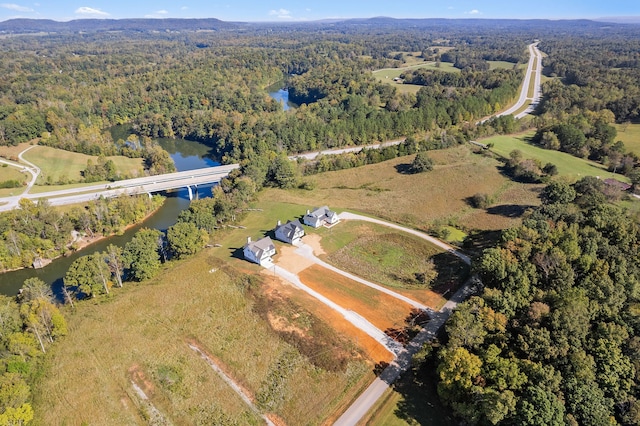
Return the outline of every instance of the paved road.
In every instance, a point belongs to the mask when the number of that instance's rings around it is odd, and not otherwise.
[[[524,111],[516,115],[515,118],[521,118],[533,111],[539,102],[541,95],[541,89],[540,85],[542,66],[542,56],[540,52],[537,48],[537,42],[529,45],[528,48],[530,56],[520,95],[517,102],[508,109],[496,115],[497,116],[501,116],[513,114],[524,106],[529,100],[531,103],[528,108]],[[534,90],[533,97],[529,97],[529,88],[532,76],[534,79]]]
[[[363,149],[380,149],[389,146],[398,145],[402,143],[406,139],[402,138],[402,139],[393,140],[379,143],[375,144],[343,148],[332,149],[326,150],[307,153],[303,153],[294,155],[288,157],[289,159],[294,160],[301,158],[311,160],[315,159],[318,155],[332,155],[355,152],[359,152]]]
[[[364,279],[335,267],[323,261],[313,254],[313,248],[303,243],[298,243],[296,253],[310,260],[326,269],[330,270],[348,278],[402,301],[417,309],[427,311],[430,315],[433,311],[431,308],[403,295],[393,291],[387,288]]]
[[[452,296],[440,311],[432,314],[429,322],[424,326],[422,331],[411,341],[397,357],[370,385],[340,417],[333,425],[340,426],[354,426],[365,416],[390,385],[404,372],[410,368],[413,355],[418,352],[424,343],[429,341],[436,337],[438,330],[442,327],[457,305],[472,294],[474,285],[477,278],[472,277]],[[441,247],[457,256],[466,263],[470,265],[470,258],[447,244],[423,233],[388,222],[351,213],[345,212],[340,214],[340,219],[362,220],[386,226],[416,235]]]
[[[6,164],[13,167],[20,169],[20,171],[31,174],[31,179],[21,194],[14,196],[1,198],[0,201],[4,201],[6,204],[0,206],[0,211],[5,210],[9,210],[17,207],[20,199],[26,194],[27,194],[35,183],[40,172],[39,168],[22,157],[24,153],[35,147],[33,144],[21,152],[18,156],[20,161],[25,163],[30,167],[26,167],[22,164],[7,160],[0,159],[0,163]]]
[[[271,270],[277,275],[283,278],[301,290],[305,292],[321,302],[331,309],[341,314],[348,321],[356,327],[367,334],[383,346],[396,357],[405,350],[400,343],[394,340],[372,324],[360,315],[353,311],[345,308],[339,305],[320,293],[312,289],[304,284],[297,275],[282,268],[277,265],[266,267]]]
[[[480,124],[494,117],[503,116],[513,114],[524,106],[527,102],[531,102],[525,110],[515,115],[515,118],[521,118],[533,112],[538,104],[542,96],[541,85],[542,61],[542,54],[537,48],[538,41],[529,45],[528,48],[530,56],[519,97],[515,104],[506,110],[478,122]],[[534,90],[533,97],[529,97],[529,88],[532,76],[534,79]]]
[[[105,198],[136,194],[157,192],[165,190],[218,182],[229,174],[229,172],[239,167],[238,164],[227,165],[200,169],[132,179],[100,184],[33,194],[24,193],[20,196],[11,198],[13,202],[0,206],[0,211],[16,208],[18,198],[26,198],[34,200],[47,198],[52,205],[61,205],[78,203],[105,197]],[[35,182],[36,175],[31,181]]]

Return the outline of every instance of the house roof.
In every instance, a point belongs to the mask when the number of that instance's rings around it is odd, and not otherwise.
[[[631,188],[633,186],[629,184],[612,178],[604,179],[604,183],[610,186],[612,186],[620,189],[621,190],[625,191]]]
[[[270,237],[265,237],[255,242],[250,242],[245,245],[257,258],[261,258],[265,251],[271,251],[276,249]]]
[[[314,217],[321,218],[324,216],[329,216],[335,213],[328,208],[328,206],[324,206],[316,209],[309,213],[308,215]]]
[[[294,221],[289,221],[285,224],[276,227],[276,231],[281,233],[289,239],[293,239],[297,233],[301,232],[304,233],[304,229],[298,219]]]

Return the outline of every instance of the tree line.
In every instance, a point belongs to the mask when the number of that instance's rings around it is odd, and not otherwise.
[[[592,425],[615,424],[631,425],[640,422],[640,408],[637,371],[640,366],[640,346],[638,312],[640,297],[640,270],[637,263],[640,230],[637,223],[629,218],[625,210],[609,203],[604,192],[604,183],[589,176],[571,185],[561,182],[552,182],[542,191],[543,204],[524,220],[521,226],[503,231],[500,245],[488,249],[474,262],[473,268],[483,283],[481,291],[458,307],[445,325],[446,334],[440,348],[428,348],[419,358],[423,366],[437,366],[438,395],[465,424],[489,425]]]

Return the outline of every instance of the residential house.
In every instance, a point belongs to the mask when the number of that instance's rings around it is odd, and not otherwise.
[[[304,229],[298,219],[294,221],[289,221],[285,224],[281,224],[279,220],[275,229],[275,236],[277,240],[291,244],[297,243],[304,235]]]
[[[261,265],[262,266],[267,266],[271,263],[271,258],[276,252],[275,247],[272,241],[268,236],[252,243],[251,237],[248,237],[247,242],[243,249],[244,257],[247,260]]]
[[[323,206],[312,211],[307,210],[307,214],[303,217],[304,224],[312,227],[317,228],[324,225],[329,226],[334,224],[338,222],[339,218],[337,213],[331,210],[327,206]]]

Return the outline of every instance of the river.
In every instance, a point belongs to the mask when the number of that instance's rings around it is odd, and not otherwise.
[[[38,269],[29,268],[0,274],[0,294],[15,295],[27,278],[36,277],[53,286],[54,291],[62,287],[62,278],[71,264],[79,257],[99,251],[104,251],[109,244],[124,246],[133,236],[137,230],[143,227],[154,228],[164,231],[175,223],[180,212],[188,207],[190,203],[187,189],[180,189],[166,194],[166,201],[154,214],[141,223],[129,229],[121,235],[116,235],[99,241],[67,257],[58,258],[44,268]],[[172,157],[178,171],[183,171],[219,165],[209,147],[201,143],[178,139],[159,139],[159,143]],[[211,196],[211,186],[200,186],[197,193],[197,197],[204,197]]]
[[[299,106],[289,101],[289,94],[288,90],[284,86],[284,81],[281,81],[271,86],[267,87],[266,90],[271,97],[282,104],[284,112],[290,109],[294,109]]]
[[[15,295],[27,278],[36,277],[51,285],[55,291],[63,285],[63,277],[71,264],[79,257],[99,251],[104,251],[109,244],[124,246],[133,236],[137,230],[143,227],[158,229],[162,231],[175,224],[179,213],[188,207],[190,203],[187,189],[182,189],[163,194],[167,197],[163,205],[150,217],[143,222],[129,229],[121,235],[116,235],[99,241],[67,257],[58,258],[44,268],[38,269],[28,268],[0,274],[0,294]],[[198,142],[181,139],[158,139],[159,144],[170,154],[178,171],[184,171],[221,165],[216,159],[210,147]],[[298,106],[288,101],[288,92],[284,87],[284,82],[279,82],[266,89],[270,96],[281,103],[285,111]],[[118,126],[111,130],[114,140],[121,138],[125,140],[131,131],[125,126]],[[197,193],[197,197],[211,197],[211,186],[200,186]]]

